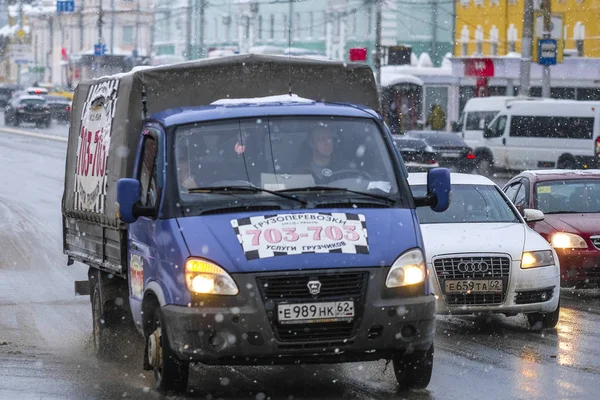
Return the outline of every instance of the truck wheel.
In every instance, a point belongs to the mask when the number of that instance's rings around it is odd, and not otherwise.
[[[433,343],[428,351],[415,352],[411,354],[402,353],[394,356],[392,360],[395,374],[400,390],[417,389],[423,389],[427,387],[431,379],[433,367],[434,344]]]
[[[533,313],[527,314],[528,321],[531,329],[534,330],[550,329],[555,328],[558,323],[560,315],[560,300],[557,309],[553,312],[544,314],[540,313]]]
[[[107,327],[107,323],[102,303],[101,291],[99,285],[95,285],[92,294],[92,307],[93,329],[93,336],[94,350],[97,357],[106,359],[111,354],[110,337],[110,333]]]
[[[147,354],[148,360],[153,369],[155,380],[155,386],[158,392],[165,393],[170,391],[184,393],[187,387],[189,375],[189,363],[180,361],[171,349],[166,332],[162,332],[165,325],[160,308],[157,308],[154,315],[154,320],[152,330],[147,340]]]

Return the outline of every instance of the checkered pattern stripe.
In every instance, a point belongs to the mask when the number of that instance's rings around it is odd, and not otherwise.
[[[296,254],[323,254],[332,253],[355,254],[369,254],[369,249],[366,225],[366,219],[363,214],[345,213],[311,213],[317,215],[327,216],[348,221],[358,221],[362,229],[361,235],[366,239],[366,245],[358,245],[347,242],[347,245],[342,248],[322,249],[311,251],[292,252],[288,251],[275,251],[267,249],[252,249],[247,240],[244,242],[240,228],[247,226],[252,226],[269,219],[285,215],[283,214],[276,214],[243,218],[231,220],[231,224],[247,259],[251,260]],[[358,229],[359,224],[356,225]]]

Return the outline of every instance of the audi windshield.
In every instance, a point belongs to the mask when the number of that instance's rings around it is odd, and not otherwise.
[[[506,199],[495,186],[487,185],[466,185],[452,185],[452,189],[450,207],[445,211],[440,213],[432,211],[429,207],[421,207],[417,208],[417,213],[420,224],[465,223],[508,223],[512,222],[517,223],[521,222],[518,216]],[[427,187],[424,185],[413,185],[411,188],[415,196],[425,196]]]

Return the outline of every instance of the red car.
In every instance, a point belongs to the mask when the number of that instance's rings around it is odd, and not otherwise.
[[[540,170],[536,171],[526,171],[515,177],[506,184],[503,190],[522,213],[524,209],[538,209],[544,213],[544,221],[529,223],[531,227],[549,241],[555,249],[559,257],[561,272],[561,286],[590,287],[600,285],[600,170]]]

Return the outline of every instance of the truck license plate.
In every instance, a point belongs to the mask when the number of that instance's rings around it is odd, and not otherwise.
[[[327,322],[333,322],[349,320],[353,319],[355,315],[354,301],[340,301],[338,302],[304,303],[292,304],[278,304],[278,321],[282,324],[308,323]]]
[[[496,279],[492,280],[445,280],[445,293],[449,294],[483,293],[501,293],[502,291],[503,283],[501,279]]]

